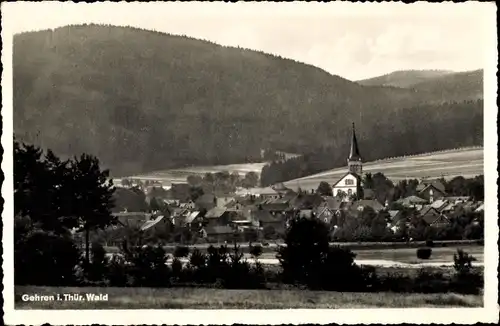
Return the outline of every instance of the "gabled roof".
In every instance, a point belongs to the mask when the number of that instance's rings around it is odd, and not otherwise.
[[[445,187],[443,183],[439,180],[424,180],[418,184],[416,189],[419,193],[420,192],[424,190],[430,186],[432,186],[439,191],[444,194],[445,192]]]
[[[343,201],[336,197],[327,197],[322,205],[323,206],[325,206],[331,210],[336,210],[340,209],[341,204],[342,202]]]
[[[449,221],[450,220],[443,215],[437,214],[439,215],[431,214],[427,214],[422,217],[425,222],[429,225],[430,225],[441,222],[442,223],[448,223]]]
[[[434,208],[430,205],[424,205],[419,211],[420,214],[424,216],[424,215],[433,214],[439,215],[439,212]]]
[[[216,207],[215,207],[211,209],[205,214],[205,218],[219,218],[226,212],[226,208]]]
[[[191,223],[199,216],[200,212],[199,211],[195,211],[190,213],[186,216],[185,221],[185,223]]]
[[[142,231],[149,229],[155,225],[162,220],[163,220],[164,216],[162,215],[159,216],[154,219],[150,220],[149,220],[144,223],[140,229]]]
[[[448,205],[448,201],[446,200],[440,199],[431,203],[431,207],[432,207],[439,211],[439,210],[443,208],[447,205]]]
[[[421,198],[417,196],[412,195],[404,198],[397,201],[399,203],[410,205],[411,204],[422,204],[427,202],[426,200]]]
[[[251,212],[253,219],[254,219],[260,222],[269,223],[283,221],[283,217],[280,215],[274,215],[267,211],[263,210],[256,210]]]
[[[400,215],[401,211],[399,210],[389,210],[388,213],[392,221],[399,213]]]
[[[353,172],[349,171],[347,172],[339,178],[333,183],[332,188],[336,187],[338,183],[344,179],[347,175],[351,175],[355,177],[358,181],[358,185],[360,183],[361,177],[357,174]]]

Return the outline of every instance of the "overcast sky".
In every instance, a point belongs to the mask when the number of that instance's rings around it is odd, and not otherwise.
[[[398,70],[417,69],[441,69],[461,71],[483,68],[483,55],[490,45],[485,40],[491,31],[486,29],[484,11],[493,9],[477,3],[456,4],[452,3],[438,4],[419,3],[410,5],[387,3],[378,4],[324,3],[246,3],[109,3],[79,4],[52,2],[38,3],[17,3],[2,4],[2,11],[4,32],[13,33],[59,27],[70,24],[89,23],[102,23],[116,25],[127,25],[210,40],[223,45],[237,46],[265,51],[317,66],[331,73],[353,80],[368,78]]]

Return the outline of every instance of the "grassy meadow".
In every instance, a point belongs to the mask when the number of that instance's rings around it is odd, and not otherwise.
[[[483,305],[483,298],[479,295],[461,295],[452,293],[436,294],[392,293],[388,292],[376,293],[352,293],[300,290],[229,290],[205,288],[98,288],[15,286],[15,309],[22,309],[267,309],[314,308],[319,309],[352,308],[400,308],[409,307],[413,308],[422,307],[435,308],[458,307],[479,307]],[[81,293],[108,294],[108,301],[97,301],[93,302],[77,301],[23,302],[21,298],[22,294],[55,295],[59,293]]]

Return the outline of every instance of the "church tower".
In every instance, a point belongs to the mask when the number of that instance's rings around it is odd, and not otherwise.
[[[348,168],[349,172],[354,173],[360,176],[362,175],[362,159],[360,154],[356,136],[354,122],[352,125],[352,132],[351,143],[350,152],[349,156],[347,160]]]

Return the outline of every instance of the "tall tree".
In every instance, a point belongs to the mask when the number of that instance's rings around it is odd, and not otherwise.
[[[333,194],[332,187],[327,183],[329,182],[321,181],[317,189],[317,193],[323,196],[333,196]]]
[[[103,228],[115,222],[115,218],[111,215],[111,209],[113,205],[113,196],[114,188],[112,182],[109,178],[109,170],[101,171],[97,158],[83,153],[80,157],[75,157],[70,163],[69,167],[72,177],[69,183],[72,190],[72,205],[75,215],[78,219],[80,230],[85,233],[85,257],[88,264],[89,258],[89,243],[90,232],[96,229]]]

